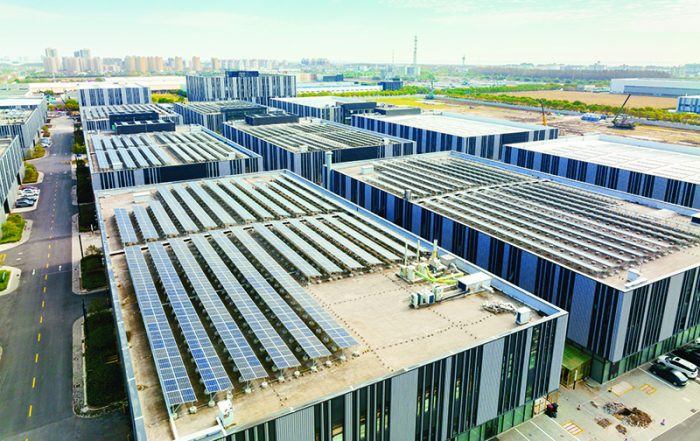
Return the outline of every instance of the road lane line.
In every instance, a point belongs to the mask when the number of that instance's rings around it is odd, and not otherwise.
[[[41,333],[38,333],[37,336],[37,342],[40,342],[41,337]]]
[[[29,419],[32,415],[32,412],[33,408],[31,404],[30,403],[28,413],[28,417]]]
[[[42,302],[41,307],[44,308],[45,302],[43,299]]]
[[[43,322],[43,315],[41,315],[40,318],[39,323],[42,324]]]
[[[37,352],[35,355],[35,364],[39,364],[38,363],[39,354]]]
[[[45,280],[48,280],[48,274],[45,275]]]
[[[50,268],[49,267],[49,263],[46,263],[46,269]]]
[[[44,287],[43,290],[44,293],[46,293],[46,287]]]
[[[36,384],[36,377],[33,377],[32,384],[32,389],[34,389]]]

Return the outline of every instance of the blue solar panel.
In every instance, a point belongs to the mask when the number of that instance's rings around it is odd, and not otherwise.
[[[162,243],[149,243],[148,249],[157,271],[164,290],[167,296],[185,340],[203,383],[207,394],[211,394],[232,389],[232,384],[201,322],[185,288],[182,284],[172,263]]]
[[[303,254],[320,266],[326,273],[331,274],[344,272],[341,268],[289,228],[280,221],[271,222],[271,224],[278,233],[279,233],[296,248],[300,250]]]
[[[283,241],[262,224],[254,224],[253,226],[255,231],[262,236],[265,241],[274,248],[287,260],[308,278],[319,277],[322,275],[314,267]]]
[[[233,228],[232,233],[265,268],[280,284],[287,292],[333,341],[339,348],[345,348],[357,345],[355,339],[350,336],[348,332],[335,321],[291,276],[247,233],[240,228]]]
[[[134,246],[125,248],[125,254],[130,275],[148,339],[155,366],[168,409],[175,406],[196,401],[196,397],[163,308],[140,247]]]
[[[299,362],[252,299],[238,281],[208,241],[202,235],[192,235],[192,241],[227,294],[269,356],[272,362],[278,369],[282,369],[300,366]],[[198,278],[204,274],[200,272],[194,271]]]
[[[253,212],[254,212],[257,217],[263,219],[271,219],[275,217],[270,213],[263,207],[239,189],[233,185],[232,181],[226,180],[220,180],[219,184],[237,198]]]
[[[120,237],[121,241],[123,245],[138,243],[139,241],[128,213],[126,209],[122,208],[115,208],[114,214]]]
[[[242,380],[247,381],[267,377],[267,373],[247,341],[243,333],[239,328],[185,243],[179,239],[173,239],[170,244],[180,264],[185,275],[190,282],[208,317],[212,323],[241,376]]]
[[[289,217],[289,213],[274,202],[266,197],[264,193],[255,189],[254,187],[242,179],[235,180],[237,185],[241,188],[251,197],[255,199],[271,211],[278,217],[284,218]]]
[[[189,216],[167,187],[161,186],[158,188],[158,192],[162,199],[171,210],[185,232],[198,232],[199,228]]]
[[[210,196],[199,183],[194,183],[190,183],[190,188],[208,209],[212,211],[214,215],[218,218],[222,225],[233,225],[238,223],[229,214],[228,212],[221,207],[219,203]]]
[[[382,261],[342,235],[317,219],[313,218],[306,218],[307,223],[330,239],[351,252],[370,265],[378,265],[382,264]],[[365,242],[364,245],[373,249],[380,248],[375,244],[371,242]],[[356,235],[354,239],[358,240],[365,237]]]
[[[193,215],[205,229],[216,228],[217,224],[214,221],[194,199],[191,194],[187,190],[186,184],[173,184],[172,188],[182,200],[189,211],[189,213]]]
[[[403,248],[395,244],[385,236],[368,227],[364,228],[358,226],[359,232],[343,223],[333,215],[328,215],[323,218],[338,230],[342,231],[356,240],[361,242],[366,246],[389,261],[401,260],[401,256],[391,252],[383,247],[384,246],[394,249],[401,253],[403,252]],[[367,239],[369,237],[373,238],[374,240]]]
[[[133,212],[142,237],[146,240],[155,240],[159,238],[157,231],[150,218],[146,209],[142,206],[138,204],[132,204],[132,210]]]
[[[225,191],[217,185],[215,181],[205,181],[205,185],[227,206],[239,217],[245,222],[253,222],[257,219],[251,214]]]
[[[303,208],[306,213],[314,214],[319,213],[324,210],[319,208],[307,201],[301,198],[282,185],[280,185],[276,182],[269,182],[268,187],[284,197],[291,202]]]
[[[280,176],[280,182],[299,194],[304,198],[310,201],[310,202],[326,211],[333,211],[339,208],[338,206],[325,196],[306,185],[301,183],[295,179],[282,174]]]
[[[381,241],[402,254],[405,249],[405,245],[408,244],[408,248],[415,252],[417,247],[419,246],[418,242],[402,235],[397,232],[375,222],[364,216],[362,221],[346,212],[342,212],[338,214],[340,218],[347,222],[354,227],[372,236],[380,234]],[[420,251],[426,251],[425,247],[420,246]],[[398,242],[398,247],[395,243]]]
[[[313,242],[323,249],[329,254],[341,262],[345,267],[352,269],[358,269],[363,268],[362,264],[358,262],[342,250],[334,245],[304,224],[296,219],[290,219],[288,223]]]
[[[275,201],[279,205],[289,212],[295,215],[302,215],[306,212],[300,208],[289,201],[279,194],[274,191],[266,185],[260,183],[255,186],[259,192],[263,193],[270,199]]]
[[[275,315],[309,357],[314,358],[329,356],[330,352],[284,300],[280,296],[235,245],[220,231],[214,231],[211,236],[250,285]]]
[[[169,216],[163,207],[159,200],[153,200],[148,204],[151,211],[155,217],[158,224],[166,237],[175,236],[180,233],[172,222]]]

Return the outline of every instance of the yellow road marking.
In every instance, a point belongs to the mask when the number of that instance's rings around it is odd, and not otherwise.
[[[39,322],[40,324],[43,323],[43,315],[40,316],[40,321]]]
[[[48,249],[51,249],[51,244],[49,244],[48,247]]]
[[[40,342],[41,337],[41,333],[38,333],[37,337],[37,341]]]
[[[44,293],[46,293],[46,287],[44,287],[43,290]]]
[[[31,417],[32,416],[32,412],[33,408],[31,404],[30,403],[28,413],[28,417]]]
[[[47,258],[47,259],[51,257],[49,256],[52,254],[48,253]]]
[[[32,388],[35,388],[36,382],[36,377],[33,377],[32,386]]]
[[[42,302],[41,307],[44,308],[45,302],[43,299]]]
[[[38,362],[38,359],[39,355],[40,354],[36,353],[35,358],[35,364],[39,363]]]
[[[4,254],[0,254],[0,263],[4,263],[7,255],[3,253]]]
[[[45,275],[45,280],[48,280],[48,274]]]
[[[46,268],[48,269],[49,265],[48,261],[46,264]]]

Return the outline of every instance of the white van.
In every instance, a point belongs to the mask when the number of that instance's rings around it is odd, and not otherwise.
[[[663,355],[657,359],[657,362],[667,367],[678,371],[682,373],[690,379],[695,379],[698,375],[698,368],[696,365],[676,356],[671,356]]]

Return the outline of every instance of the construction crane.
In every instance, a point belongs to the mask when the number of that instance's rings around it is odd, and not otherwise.
[[[622,105],[617,112],[612,122],[612,127],[619,129],[623,129],[630,130],[635,128],[635,123],[631,120],[627,114],[622,113],[627,103],[631,96],[629,93]]]
[[[543,102],[540,102],[542,117],[542,124],[543,126],[547,126],[547,122],[545,110]]]

